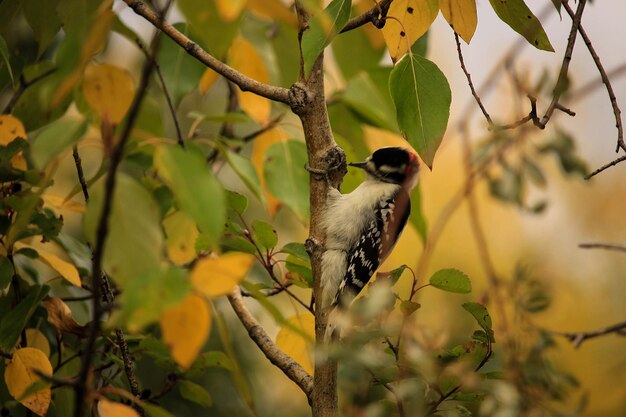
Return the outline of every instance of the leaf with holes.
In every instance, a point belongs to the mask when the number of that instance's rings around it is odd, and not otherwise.
[[[449,116],[451,100],[451,91],[447,80],[445,76],[434,63],[418,55],[409,55],[402,59],[392,71],[389,82],[390,91],[394,102],[399,126],[404,136],[415,149],[426,164],[432,169],[434,157],[446,130]]]
[[[391,5],[388,12],[386,23],[382,30],[392,61],[397,62],[411,47],[420,37],[426,33],[437,15],[439,10],[438,0],[396,0]]]
[[[41,378],[36,371],[39,371],[47,375],[52,375],[53,371],[52,367],[47,357],[41,350],[33,348],[27,347],[13,351],[13,356],[8,362],[6,366],[4,377],[7,388],[11,396],[17,400],[28,409],[40,416],[45,416],[51,401],[51,387],[43,387],[32,394],[27,392],[29,387],[41,380]]]
[[[505,1],[497,0],[489,0],[492,7],[500,19],[508,25],[515,31],[521,35],[531,44],[539,49],[553,52],[554,50],[540,22],[527,6],[523,0],[509,0]]]

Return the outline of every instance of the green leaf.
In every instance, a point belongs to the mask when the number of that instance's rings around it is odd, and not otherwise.
[[[206,67],[190,55],[176,43],[168,37],[164,37],[161,42],[161,46],[158,56],[158,62],[170,95],[175,106],[178,105],[182,97],[191,91],[196,89],[200,79],[206,68]],[[187,36],[189,33],[185,24],[176,24],[173,26]],[[185,1],[176,2],[182,10],[186,3],[193,3],[199,1],[193,0],[191,2]],[[213,2],[201,2],[206,5],[213,4]]]
[[[349,107],[371,124],[391,131],[397,131],[398,128],[393,108],[385,100],[382,93],[372,79],[368,73],[362,72],[350,80],[341,98],[342,102],[346,103]]]
[[[228,150],[224,150],[224,154],[228,163],[233,170],[250,190],[258,199],[261,202],[266,206],[266,201],[263,193],[261,189],[260,182],[256,171],[250,160]]]
[[[23,329],[43,298],[47,295],[50,287],[46,286],[32,285],[25,296],[20,303],[3,316],[0,320],[0,350],[7,352],[13,349],[19,338]]]
[[[0,59],[1,57],[4,64],[5,65],[6,65],[12,83],[14,83],[14,78],[10,62],[10,56],[7,44],[5,40],[1,35],[0,37]],[[2,68],[1,64],[0,66],[0,70]]]
[[[303,244],[295,242],[292,242],[287,244],[282,248],[280,252],[289,254],[301,259],[305,260],[309,260],[309,256]]]
[[[584,177],[588,174],[588,168],[586,164],[576,153],[576,147],[574,139],[566,132],[560,129],[558,129],[555,137],[551,139],[548,143],[539,148],[539,152],[543,154],[548,153],[554,153],[557,158],[562,169],[567,175],[578,175]]]
[[[157,320],[164,310],[181,302],[191,290],[191,286],[188,276],[188,272],[181,268],[171,267],[164,271],[154,269],[136,277],[125,286],[121,298],[122,309],[120,318],[128,327],[131,331],[137,331]]]
[[[211,395],[201,386],[197,384],[187,380],[182,380],[178,382],[180,393],[182,398],[196,403],[206,408],[213,406],[213,401]]]
[[[559,16],[561,16],[561,12],[562,0],[551,0],[552,2],[559,14]]]
[[[309,181],[308,174],[304,167],[307,160],[307,155],[305,143],[291,140],[285,142],[275,143],[267,151],[263,169],[267,185],[272,194],[287,205],[295,212],[297,216],[303,220],[308,220],[309,214]]]
[[[239,17],[231,22],[226,22],[222,20],[218,12],[214,1],[196,0],[178,0],[176,4],[178,8],[182,13],[191,27],[192,35],[197,38],[198,43],[206,49],[214,56],[220,59],[224,58],[227,51],[238,31],[241,18]],[[180,48],[184,52],[184,49]]]
[[[145,402],[143,403],[142,404],[142,408],[147,412],[150,417],[175,417],[173,414],[161,407],[156,405]]]
[[[245,238],[241,236],[235,235],[225,236],[222,242],[222,246],[227,250],[239,252],[250,253],[248,254],[258,255],[257,249],[250,241]]]
[[[409,220],[417,230],[423,243],[425,244],[427,239],[428,232],[427,227],[425,216],[423,212],[422,195],[421,187],[419,182],[412,192],[410,198],[410,203],[411,209],[409,217]]]
[[[307,284],[306,287],[310,288],[313,284],[313,276],[309,259],[302,259],[292,255],[288,255],[285,266],[288,271],[296,273],[301,276],[305,283]],[[296,280],[294,280],[294,284],[296,284]]]
[[[436,272],[430,279],[430,284],[434,287],[445,291],[457,293],[470,293],[472,288],[471,286],[471,282],[467,276],[461,271],[454,269],[443,269]]]
[[[492,325],[492,321],[490,316],[485,306],[479,303],[473,302],[467,302],[461,305],[467,311],[474,317],[478,324],[489,336],[493,343],[495,342],[493,334]]]
[[[146,273],[159,268],[163,258],[164,242],[159,209],[148,190],[126,174],[118,174],[116,178],[116,186],[114,192],[110,216],[108,221],[109,229],[104,249],[103,265],[106,272],[119,284],[129,282]],[[84,227],[86,235],[90,242],[94,243],[98,225],[102,212],[104,192],[102,180],[92,192],[84,219]]]
[[[409,316],[415,312],[415,311],[421,307],[422,306],[418,303],[407,300],[405,300],[400,303],[400,309],[405,316]]]
[[[200,363],[204,366],[211,367],[219,367],[231,371],[235,368],[231,360],[224,352],[220,351],[208,351],[201,355],[200,361],[195,361]]]
[[[519,173],[512,168],[506,165],[504,165],[498,177],[489,179],[489,189],[491,194],[495,197],[503,201],[513,203],[522,206],[522,182]]]
[[[391,74],[389,81],[390,91],[395,104],[398,123],[403,134],[428,166],[432,168],[434,157],[446,130],[448,121],[451,101],[451,91],[447,80],[445,76],[434,63],[418,55],[407,55],[396,65]]]
[[[229,190],[225,190],[226,194],[226,199],[228,207],[233,210],[237,213],[241,215],[245,212],[248,204],[248,201],[246,197],[236,192]]]
[[[267,249],[271,249],[275,247],[278,241],[278,239],[276,231],[271,224],[261,221],[256,220],[252,225],[253,233],[253,240],[263,247]]]
[[[305,68],[305,73],[309,74],[312,67],[320,54],[345,25],[349,18],[351,10],[351,0],[333,0],[324,10],[324,12],[313,16],[309,21],[309,28],[304,33],[302,37],[302,51]]]
[[[532,13],[523,0],[509,0],[505,1],[499,0],[489,0],[492,7],[500,19],[508,25],[515,31],[521,35],[531,44],[539,49],[553,52],[554,50],[541,24],[535,15]]]
[[[45,127],[41,130],[33,141],[31,147],[31,154],[36,166],[42,169],[55,157],[82,138],[86,131],[88,126],[88,121],[68,118],[64,118],[56,121]]]
[[[223,231],[226,218],[225,199],[223,189],[206,165],[203,159],[199,154],[185,150],[175,145],[165,145],[158,148],[155,155],[155,162],[159,175],[167,184],[173,193],[179,208],[191,216],[197,224],[201,232],[216,245]]]
[[[377,279],[383,278],[388,279],[390,279],[391,283],[391,286],[395,285],[403,273],[408,267],[407,265],[402,265],[397,268],[391,271],[387,272],[378,272],[377,275]]]
[[[22,0],[22,10],[26,19],[34,34],[38,45],[38,57],[44,52],[61,28],[61,22],[57,13],[57,8],[60,2],[59,0],[48,0],[44,1],[36,0]]]
[[[14,274],[14,270],[13,266],[9,260],[6,256],[0,255],[0,292],[4,290],[11,281]]]

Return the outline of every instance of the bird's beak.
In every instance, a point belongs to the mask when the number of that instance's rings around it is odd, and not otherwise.
[[[349,166],[357,167],[363,169],[365,169],[367,165],[367,161],[364,161],[362,162],[348,163]]]

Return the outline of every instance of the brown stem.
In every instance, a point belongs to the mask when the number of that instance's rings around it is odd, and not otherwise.
[[[586,332],[551,332],[553,334],[567,338],[571,342],[572,342],[575,348],[577,348],[586,340],[614,333],[622,336],[626,336],[626,322],[622,322],[607,327],[592,331]]]
[[[600,167],[584,178],[588,180],[606,170],[607,169],[612,167],[626,160],[626,155],[624,155]]]
[[[598,249],[611,250],[623,252],[626,252],[626,246],[614,244],[598,243],[581,243],[580,245],[579,243],[579,248],[586,249]]]
[[[249,91],[272,100],[284,103],[289,104],[289,90],[283,88],[262,83],[247,76],[222,62],[211,55],[167,22],[161,20],[157,13],[141,0],[123,0],[127,5],[133,9],[135,13],[143,17],[153,25],[160,30],[185,49],[186,52],[210,68],[234,83],[243,91]]]
[[[393,0],[383,0],[376,3],[372,8],[360,15],[349,20],[340,32],[343,33],[355,29],[368,23],[372,23],[376,27],[381,30],[384,26],[386,21],[386,17],[390,6]]]
[[[20,82],[18,88],[14,92],[9,101],[3,110],[3,114],[7,114],[11,113],[15,105],[21,96],[25,91],[29,87],[48,76],[55,72],[57,68],[52,68],[48,70],[28,81],[27,82],[23,74],[20,78]]]
[[[240,288],[236,287],[228,296],[228,300],[239,319],[248,332],[249,336],[269,360],[273,364],[281,370],[285,375],[299,386],[310,401],[313,388],[313,378],[292,358],[280,350],[253,316],[245,305],[241,293]]]

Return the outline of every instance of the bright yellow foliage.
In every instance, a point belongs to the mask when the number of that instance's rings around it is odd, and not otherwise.
[[[107,120],[113,124],[119,124],[122,120],[130,107],[134,96],[135,90],[134,82],[130,74],[126,71],[118,67],[109,64],[108,63],[89,65],[85,70],[82,87],[83,93],[88,104],[103,120]]]
[[[209,257],[199,260],[196,264],[191,273],[191,279],[193,288],[203,294],[210,297],[218,297],[230,293],[237,284],[245,278],[255,258],[249,254],[232,252],[216,257]]]
[[[446,20],[465,42],[469,44],[475,31],[477,24],[476,0],[439,0],[439,4],[441,9],[442,14]]]
[[[261,55],[257,51],[253,45],[242,37],[236,37],[229,50],[228,59],[231,66],[248,76],[262,83],[269,83],[269,73]],[[267,99],[250,92],[243,92],[238,89],[239,103],[242,109],[253,119],[260,123],[266,123],[269,118],[271,110],[271,102]]]
[[[138,412],[131,407],[125,404],[117,403],[104,399],[100,399],[97,406],[99,417],[139,417]]]
[[[211,316],[209,308],[206,301],[202,298],[191,293],[183,302],[176,306],[170,308],[163,312],[160,319],[160,324],[163,340],[170,350],[172,357],[181,367],[186,368],[190,367],[196,358],[205,342],[210,332],[211,324]]]
[[[281,202],[271,194],[266,183],[263,170],[263,165],[267,151],[274,143],[285,142],[289,139],[287,132],[279,128],[273,128],[260,135],[254,140],[251,156],[250,158],[260,180],[260,184],[266,198],[268,206],[268,211],[271,216],[275,214]]]
[[[162,220],[166,235],[166,246],[169,259],[174,263],[178,265],[182,265],[192,261],[196,256],[194,245],[199,233],[195,223],[191,217],[182,211],[178,211]]]
[[[11,115],[0,115],[0,145],[5,146],[16,138],[20,137],[26,139],[27,137],[24,126],[20,120]],[[11,159],[11,166],[20,170],[26,170],[27,168],[26,162],[21,152],[20,152]]]
[[[8,362],[5,370],[4,377],[6,385],[11,396],[39,416],[45,416],[51,401],[51,387],[46,387],[24,398],[21,397],[31,385],[42,379],[35,373],[35,369],[47,375],[52,375],[53,371],[52,367],[47,357],[41,350],[35,348],[27,347],[13,351],[13,357]]]
[[[240,15],[243,8],[245,6],[246,0],[216,0],[216,5],[218,12],[223,20],[227,22],[232,22]]]
[[[248,9],[262,17],[268,18],[274,21],[279,21],[294,27],[297,27],[297,19],[292,10],[280,0],[248,0],[247,5]]]
[[[386,23],[382,30],[392,61],[396,62],[406,53],[416,40],[425,34],[436,17],[439,11],[438,0],[396,0],[390,6]]]
[[[60,276],[76,286],[81,287],[81,283],[80,276],[77,269],[74,265],[43,249],[39,248],[35,248],[29,245],[19,242],[15,244],[15,248],[31,248],[37,251],[39,255],[39,259],[60,274]]]
[[[295,332],[289,327],[282,326],[276,338],[276,343],[279,348],[291,357],[303,367],[308,373],[313,374],[314,369],[312,359],[312,350],[309,342],[302,334]],[[294,316],[288,319],[289,324],[301,330],[306,334],[310,336],[311,340],[314,339],[315,327],[314,318],[312,314],[308,313],[303,313]]]

